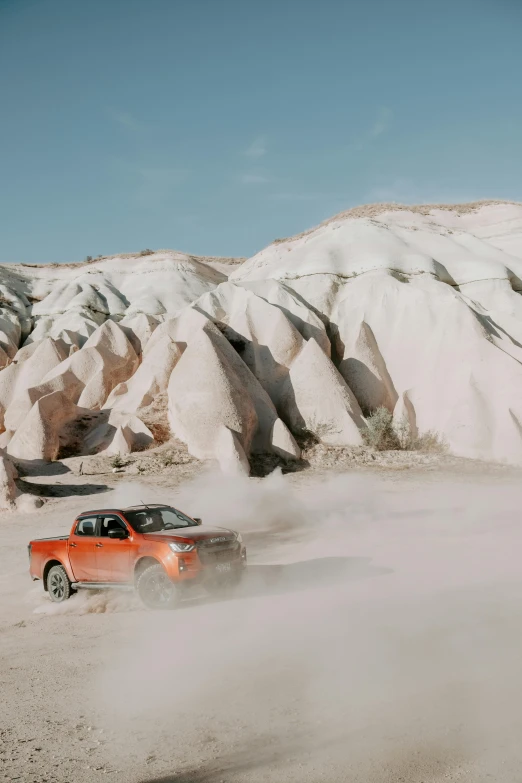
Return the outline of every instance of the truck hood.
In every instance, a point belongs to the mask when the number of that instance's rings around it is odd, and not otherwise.
[[[235,532],[229,529],[219,527],[203,526],[192,527],[153,533],[142,533],[147,539],[168,542],[176,539],[189,540],[197,542],[199,541],[223,537],[226,541],[236,536]]]

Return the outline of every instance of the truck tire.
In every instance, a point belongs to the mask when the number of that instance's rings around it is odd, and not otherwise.
[[[150,566],[143,570],[136,583],[136,589],[139,596],[144,605],[150,609],[169,609],[174,607],[178,601],[178,591],[177,587],[169,578],[163,566],[158,563]]]
[[[70,597],[72,592],[71,583],[63,565],[55,565],[50,570],[47,576],[47,590],[51,601],[58,603],[65,601]]]

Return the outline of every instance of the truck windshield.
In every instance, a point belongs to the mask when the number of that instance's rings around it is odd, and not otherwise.
[[[125,517],[135,531],[141,533],[149,533],[158,532],[187,527],[196,526],[196,522],[185,515],[180,511],[172,507],[154,507],[135,510],[125,512]]]

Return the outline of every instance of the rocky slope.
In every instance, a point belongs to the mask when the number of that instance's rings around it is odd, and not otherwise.
[[[249,260],[201,259],[170,251],[106,258],[79,264],[30,266],[13,264],[0,266],[0,448],[17,460],[53,460],[63,454],[124,453],[147,447],[170,432],[198,459],[217,459],[225,470],[247,470],[250,454],[267,452],[294,459],[301,453],[294,437],[308,430],[324,443],[335,446],[360,445],[367,415],[383,404],[414,433],[436,432],[456,455],[522,463],[522,204],[483,203],[450,207],[376,205],[351,210],[302,235],[277,241]]]

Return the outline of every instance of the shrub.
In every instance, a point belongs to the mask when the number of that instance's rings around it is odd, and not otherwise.
[[[402,448],[399,438],[393,426],[393,417],[391,412],[382,405],[373,412],[366,419],[367,428],[362,433],[365,443],[371,448],[377,450],[396,450]]]
[[[145,249],[141,251],[140,251],[139,255],[142,256],[146,256],[150,255],[154,253],[154,251],[150,249]]]
[[[115,454],[112,458],[110,462],[111,467],[114,468],[121,468],[125,466],[126,464],[125,460],[122,458],[120,454]]]
[[[87,257],[86,255],[85,262],[87,263],[91,262],[93,260],[92,257],[93,256],[88,255]]]
[[[414,444],[414,449],[419,451],[428,452],[435,452],[442,453],[448,451],[448,445],[445,439],[437,433],[432,431],[428,431],[416,437]]]
[[[369,415],[366,419],[367,428],[362,434],[366,445],[373,449],[382,451],[387,450],[419,451],[430,452],[442,452],[447,450],[447,444],[441,436],[431,430],[421,434],[414,434],[406,417],[397,423],[393,423],[393,414],[382,405]]]

